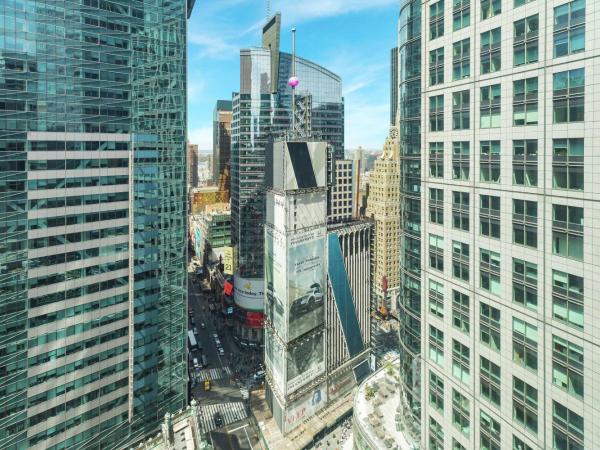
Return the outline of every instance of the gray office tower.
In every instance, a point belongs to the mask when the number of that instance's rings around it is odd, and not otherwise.
[[[11,450],[106,449],[119,448],[156,430],[165,412],[174,412],[186,405],[185,329],[186,325],[186,8],[186,0],[97,1],[11,1],[0,1],[0,333],[0,449]]]
[[[232,180],[231,185],[232,207],[232,243],[236,249],[237,267],[234,296],[240,321],[236,330],[243,341],[257,342],[262,340],[262,329],[248,326],[247,313],[264,312],[263,291],[263,267],[264,197],[263,188],[265,169],[265,146],[269,140],[290,129],[291,121],[292,90],[287,83],[292,74],[292,55],[279,51],[281,17],[278,13],[263,27],[263,47],[241,50],[240,92],[233,95],[232,152]],[[296,57],[296,72],[301,84],[296,88],[297,114],[318,137],[329,144],[338,158],[342,158],[344,150],[344,110],[341,81],[338,76],[310,61]],[[245,285],[243,292],[237,289]]]
[[[390,121],[390,125],[395,127],[396,123],[398,110],[398,91],[399,87],[398,80],[398,57],[399,51],[398,47],[394,47],[390,53]]]

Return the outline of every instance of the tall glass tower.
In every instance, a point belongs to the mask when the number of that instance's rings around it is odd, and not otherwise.
[[[129,441],[154,431],[165,413],[186,405],[185,309],[186,299],[186,175],[186,0],[69,0],[54,2],[7,0],[0,2],[0,333],[0,449],[119,449]]]
[[[245,327],[247,313],[264,312],[264,282],[264,200],[265,148],[270,140],[290,129],[292,109],[292,89],[287,83],[292,74],[292,55],[279,51],[279,30],[281,18],[277,13],[263,29],[263,47],[240,50],[240,92],[233,95],[233,113],[231,145],[232,177],[231,187],[232,207],[232,242],[236,249],[238,267],[235,284],[236,288],[234,298],[239,310],[238,336],[245,342],[255,343],[262,340],[262,327]],[[336,158],[342,159],[344,154],[344,109],[341,78],[323,67],[305,59],[296,57],[296,74],[302,82],[297,89],[297,99],[303,98],[309,106],[306,120],[310,122],[310,129],[333,148]]]

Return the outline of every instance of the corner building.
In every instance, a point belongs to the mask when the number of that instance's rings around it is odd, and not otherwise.
[[[106,449],[121,448],[156,431],[162,417],[186,406],[186,205],[186,12],[185,0],[92,0],[51,2],[7,0],[0,3],[0,267],[0,448],[10,450]]]
[[[281,17],[279,13],[270,19],[263,29],[262,47],[240,50],[240,92],[233,95],[233,110],[231,148],[232,243],[236,250],[237,269],[234,294],[240,320],[236,329],[237,336],[245,343],[255,345],[263,340],[262,328],[250,325],[248,313],[264,312],[264,220],[265,202],[264,184],[265,168],[265,148],[268,142],[291,128],[292,116],[292,89],[286,84],[292,75],[292,54],[279,52]],[[296,92],[297,110],[306,112],[303,118],[305,126],[330,145],[337,159],[342,159],[344,152],[344,109],[341,80],[338,76],[321,66],[296,56],[296,75],[301,80]]]
[[[439,1],[405,2],[400,23],[400,51],[413,45],[403,19],[411,7],[420,8],[420,159],[414,163],[423,169],[413,189],[403,190],[403,294],[400,306],[407,312],[401,332],[405,405],[420,423],[420,448],[443,449],[588,449],[600,447],[597,361],[600,354],[598,291],[599,257],[596,224],[600,213],[597,158],[600,91],[596,82],[600,68],[598,31],[599,3],[590,0],[560,1],[523,0]],[[416,353],[408,344],[415,329],[409,322],[420,318],[420,356],[411,367],[405,362]],[[401,125],[401,147],[406,169],[411,160],[406,149],[412,133]],[[403,73],[411,68],[401,67],[400,122],[409,105],[403,94]],[[420,251],[420,272],[407,256]],[[403,188],[413,175],[403,171]],[[411,248],[416,230],[421,244]],[[409,219],[418,209],[419,221]]]

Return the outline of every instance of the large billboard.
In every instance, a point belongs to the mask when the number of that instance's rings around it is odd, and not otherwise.
[[[292,404],[285,412],[284,423],[284,432],[287,433],[291,431],[308,418],[313,416],[324,407],[327,402],[327,392],[325,384],[321,384],[308,394]]]
[[[301,338],[288,347],[287,372],[287,393],[293,392],[324,372],[325,371],[324,350],[324,331],[321,330],[317,332]]]
[[[224,274],[231,275],[235,274],[234,273],[234,251],[233,247],[227,246],[225,246],[223,252],[223,256]]]
[[[325,229],[317,229],[290,236],[287,263],[288,297],[288,321],[289,327],[287,335],[288,342],[324,323],[324,307],[326,291],[325,259],[326,255],[325,240]]]
[[[284,362],[285,361],[283,348],[275,337],[266,335],[265,338],[265,345],[266,365],[268,369],[270,368],[271,375],[275,384],[281,393],[285,393],[285,387],[284,376],[285,371]]]
[[[264,307],[264,279],[256,279],[242,278],[236,274],[234,278],[234,301],[240,308],[251,311],[263,311]]]
[[[266,291],[265,312],[266,316],[281,339],[286,340],[287,336],[287,327],[285,323],[285,319],[284,302],[286,298],[286,257],[285,240],[283,235],[270,227],[265,227],[265,283]]]

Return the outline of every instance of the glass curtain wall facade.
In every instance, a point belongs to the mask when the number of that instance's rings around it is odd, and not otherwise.
[[[264,199],[263,189],[264,175],[264,150],[269,138],[281,135],[291,127],[292,91],[287,82],[292,74],[292,56],[280,51],[278,85],[274,90],[271,84],[271,58],[269,49],[254,48],[241,51],[241,81],[240,92],[233,95],[232,149],[232,220],[233,244],[237,247],[239,274],[246,278],[263,278],[263,221]],[[344,152],[344,108],[340,78],[326,69],[310,61],[296,57],[296,73],[301,85],[297,88],[297,96],[311,96],[311,119],[312,131],[332,146],[337,157],[342,159]]]
[[[421,405],[421,237],[421,199],[420,195],[421,161],[421,0],[405,0],[401,5],[399,20],[399,54],[398,58],[399,100],[400,170],[401,224],[400,256],[401,288],[398,302],[401,390],[401,418],[408,437],[417,447],[420,441]]]
[[[182,0],[99,1],[95,0],[52,2],[9,0],[0,3],[0,260],[0,449],[120,449],[132,440],[154,431],[166,412],[178,410],[186,405],[185,310],[186,306],[185,203],[186,181],[186,2]]]

